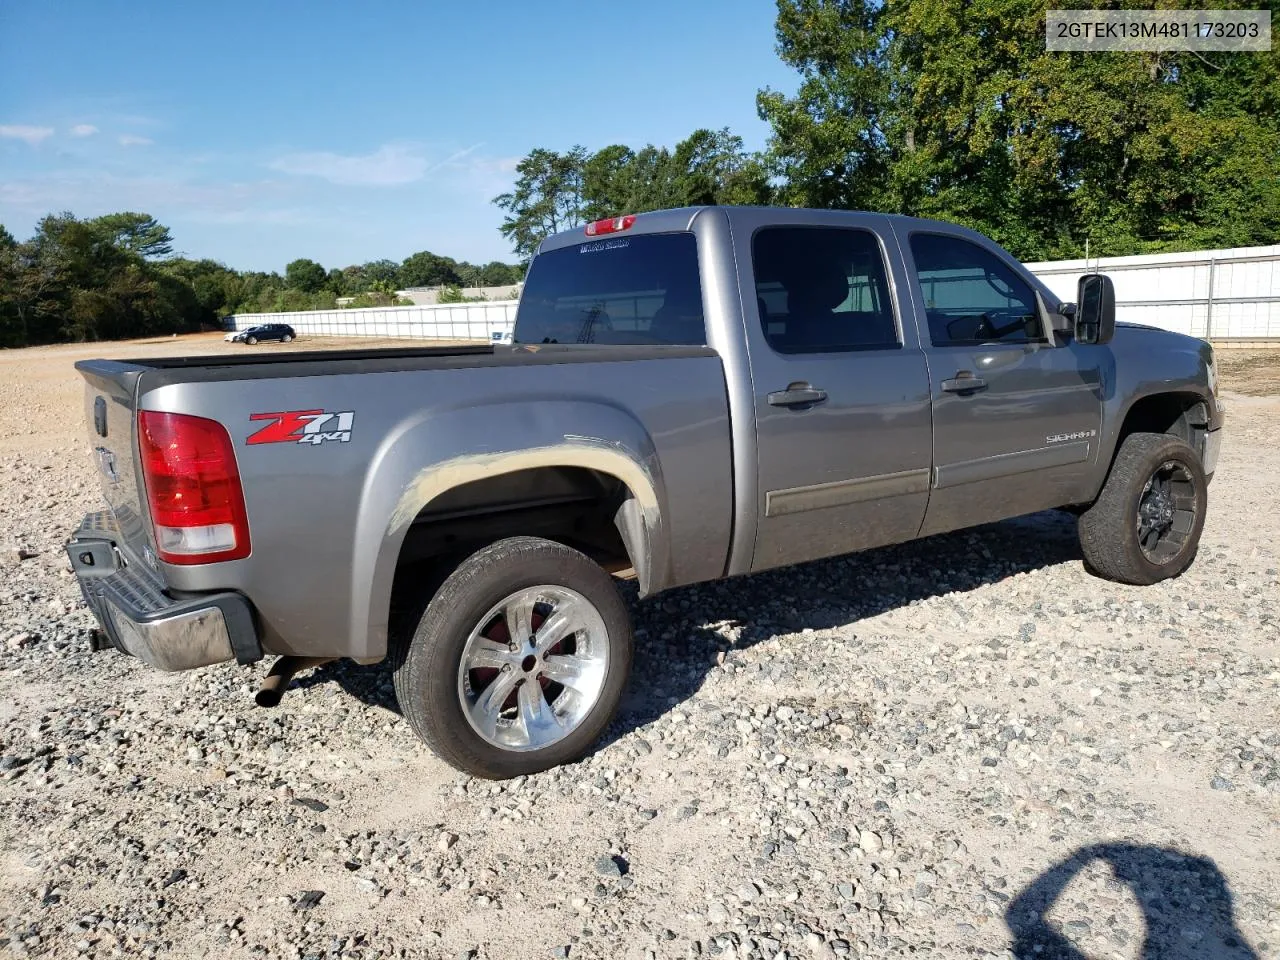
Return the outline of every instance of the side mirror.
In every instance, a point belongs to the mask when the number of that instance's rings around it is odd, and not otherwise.
[[[1076,340],[1084,344],[1106,344],[1113,338],[1115,330],[1115,298],[1113,284],[1109,276],[1101,274],[1088,274],[1081,277],[1078,284],[1077,306],[1074,318]]]

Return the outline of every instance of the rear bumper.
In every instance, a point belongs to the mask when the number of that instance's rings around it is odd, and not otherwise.
[[[117,544],[115,523],[108,512],[87,515],[66,549],[85,599],[112,646],[164,671],[178,671],[233,660],[242,663],[254,662],[263,656],[251,608],[245,596],[233,591],[176,598],[168,594],[158,576],[139,561],[130,561]]]

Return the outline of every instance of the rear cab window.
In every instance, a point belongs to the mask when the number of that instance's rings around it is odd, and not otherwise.
[[[674,232],[590,239],[540,254],[532,262],[518,308],[513,337],[517,344],[705,345],[706,338],[696,239],[691,232]]]

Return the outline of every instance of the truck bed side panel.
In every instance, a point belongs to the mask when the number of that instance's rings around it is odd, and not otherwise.
[[[188,568],[161,565],[171,587],[189,590],[238,589],[250,596],[262,619],[264,645],[272,652],[374,658],[383,655],[394,558],[423,491],[442,490],[441,474],[466,463],[470,477],[517,468],[534,450],[544,463],[562,450],[565,465],[576,465],[584,449],[594,464],[635,462],[634,476],[651,478],[662,533],[652,539],[663,555],[654,557],[654,589],[722,576],[730,536],[732,501],[731,452],[724,377],[719,358],[707,349],[673,354],[632,349],[630,362],[596,361],[591,350],[568,351],[563,362],[310,375],[280,379],[202,379],[150,388],[144,372],[139,393],[139,407],[215,417],[231,429],[250,520],[253,554],[242,561]],[[326,440],[300,443],[277,422],[322,414]]]

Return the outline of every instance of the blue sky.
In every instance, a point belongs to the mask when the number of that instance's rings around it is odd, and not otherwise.
[[[221,2],[219,3],[63,1],[0,4],[0,222],[22,239],[45,212],[66,210],[83,217],[126,209],[146,211],[173,228],[177,251],[247,269],[281,270],[294,257],[309,256],[328,267],[386,257],[398,260],[421,248],[472,261],[512,258],[490,198],[511,187],[515,162],[534,147],[673,144],[698,127],[730,127],[753,148],[763,145],[768,129],[754,114],[757,88],[793,89],[797,78],[775,55],[773,0],[650,0],[643,4],[549,0],[483,3]]]

